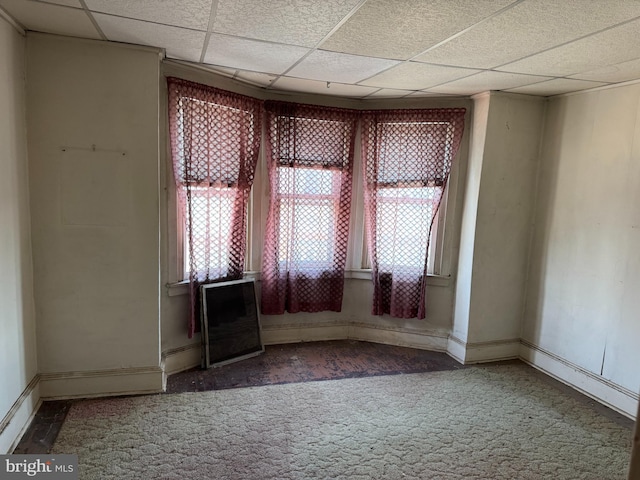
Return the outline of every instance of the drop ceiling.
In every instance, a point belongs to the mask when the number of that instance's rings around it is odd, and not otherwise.
[[[640,1],[636,0],[0,0],[0,13],[18,29],[163,48],[168,59],[195,64],[219,74],[269,90],[312,93],[357,98],[393,98],[423,96],[471,95],[489,90],[547,96],[567,93],[640,79]]]

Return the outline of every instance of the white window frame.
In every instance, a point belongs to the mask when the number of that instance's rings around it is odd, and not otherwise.
[[[297,267],[310,272],[320,272],[328,270],[333,270],[336,246],[333,240],[337,228],[339,204],[340,200],[340,172],[336,169],[330,169],[314,168],[302,166],[288,166],[280,165],[276,167],[279,171],[278,175],[288,174],[293,175],[299,174],[296,170],[312,170],[324,173],[330,172],[332,177],[331,180],[331,193],[294,193],[280,191],[275,194],[279,201],[280,215],[282,216],[283,201],[290,199],[294,205],[294,208],[301,208],[305,199],[313,205],[323,202],[330,203],[329,207],[333,210],[333,215],[332,219],[333,223],[332,230],[325,241],[325,246],[327,250],[327,254],[326,258],[315,262],[310,260],[304,261],[298,258]],[[286,259],[280,258],[279,261],[281,264],[287,262],[289,258],[295,259],[296,255],[286,255]],[[279,245],[278,250],[282,258],[283,245]],[[287,232],[291,228],[285,228]],[[289,169],[294,171],[287,172]]]

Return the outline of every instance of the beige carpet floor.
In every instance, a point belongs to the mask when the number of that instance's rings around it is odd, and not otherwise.
[[[626,479],[632,434],[631,430],[598,414],[588,406],[540,379],[530,368],[520,363],[469,368],[461,370],[277,385],[196,393],[88,400],[74,403],[54,446],[54,453],[78,453],[81,479],[363,479]]]

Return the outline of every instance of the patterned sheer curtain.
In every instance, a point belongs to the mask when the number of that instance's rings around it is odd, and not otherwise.
[[[190,311],[188,329],[189,338],[199,327],[199,286],[204,283],[242,278],[245,260],[248,199],[258,157],[262,124],[262,101],[176,78],[168,78],[169,100],[169,126],[173,168],[179,205],[185,225],[183,237],[185,265],[190,285]]]
[[[371,111],[364,113],[362,121],[362,153],[365,188],[365,214],[368,246],[371,259],[374,293],[372,313],[377,316],[386,313],[398,318],[425,318],[425,299],[429,244],[434,219],[439,208],[451,168],[451,163],[457,152],[463,134],[465,109],[431,109],[427,110],[405,110]]]
[[[270,205],[267,221],[263,256],[261,306],[262,314],[281,314],[287,311],[293,313],[299,312],[340,311],[342,302],[352,188],[353,154],[358,116],[356,111],[277,102],[266,102],[267,129],[266,148],[270,186]]]

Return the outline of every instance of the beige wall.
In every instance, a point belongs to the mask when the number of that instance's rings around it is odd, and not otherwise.
[[[534,207],[535,189],[539,158],[539,148],[545,109],[545,100],[537,97],[499,93],[486,93],[475,97],[475,107],[468,174],[466,182],[460,258],[458,266],[453,335],[459,344],[465,344],[464,361],[476,361],[518,357],[519,343],[527,273],[527,265]]]
[[[613,385],[617,399],[599,395],[601,399],[634,416],[640,381],[640,350],[637,343],[640,332],[640,156],[640,84],[550,99],[544,136],[538,192],[535,233],[533,238],[529,284],[522,337],[529,350],[529,356],[551,373],[566,379],[579,372],[584,380],[577,386],[588,392],[594,389],[589,385]]]
[[[539,147],[543,124],[545,101],[538,97],[493,93],[490,103],[475,230],[475,252],[473,264],[473,282],[471,296],[469,339],[474,342],[516,339],[520,337],[521,324],[534,203],[536,181],[539,159]]]
[[[27,73],[28,108],[27,112],[35,288],[38,322],[38,356],[43,397],[100,394],[161,390],[159,290],[159,72],[160,58],[157,50],[29,33]]]
[[[480,187],[482,176],[482,168],[487,131],[489,110],[491,96],[486,94],[474,97],[474,107],[472,119],[469,126],[471,130],[468,166],[464,189],[463,213],[461,223],[461,237],[456,276],[456,287],[452,330],[452,334],[462,342],[468,343],[471,294],[473,275],[473,261],[475,245],[475,235]]]
[[[25,39],[0,16],[0,116],[0,273],[0,367],[0,453],[6,453],[33,411],[38,398],[36,383],[37,368],[31,249],[31,237],[29,221],[29,210],[25,107]]]

